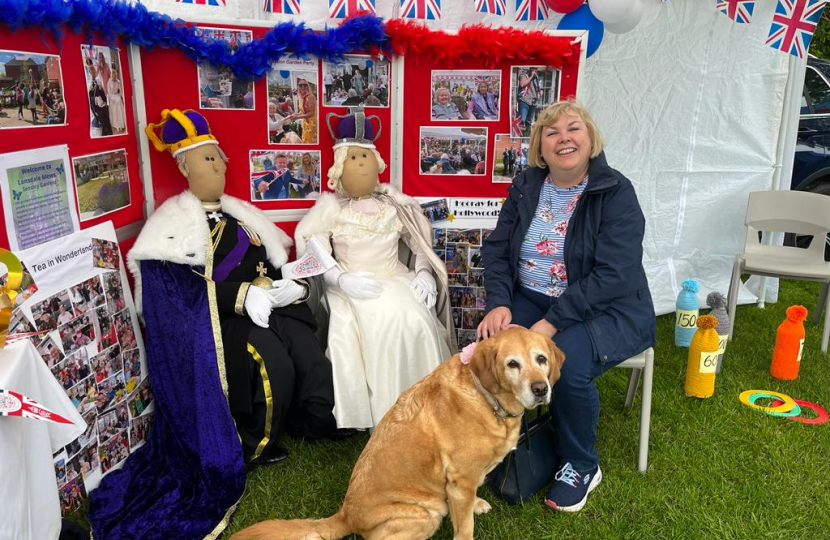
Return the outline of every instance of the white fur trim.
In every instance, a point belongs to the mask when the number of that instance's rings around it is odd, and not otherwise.
[[[158,260],[193,266],[205,266],[210,230],[200,200],[188,190],[165,201],[149,218],[142,229],[135,244],[127,255],[127,265],[135,280],[135,300],[138,313],[142,311],[142,288],[139,262],[143,260]],[[277,269],[288,261],[288,249],[292,244],[290,237],[268,220],[263,212],[249,203],[224,194],[221,199],[222,211],[243,222],[259,235],[266,250],[269,261]]]
[[[297,257],[301,257],[305,253],[307,240],[318,233],[331,230],[337,217],[341,210],[341,198],[332,193],[323,193],[317,200],[314,205],[299,222],[295,230],[295,237]]]

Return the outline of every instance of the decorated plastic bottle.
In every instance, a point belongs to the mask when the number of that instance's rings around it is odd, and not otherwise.
[[[717,320],[716,330],[720,338],[716,372],[718,375],[721,371],[723,358],[728,339],[728,335],[730,319],[726,309],[727,300],[723,295],[717,292],[711,292],[706,299],[706,303],[710,309],[710,315],[714,316]]]
[[[770,368],[770,372],[773,377],[784,380],[793,380],[797,378],[802,357],[805,337],[805,331],[803,323],[809,312],[804,306],[796,305],[787,308],[786,313],[787,317],[778,327],[772,362]]]
[[[693,337],[689,348],[685,384],[685,392],[688,397],[708,398],[713,395],[715,382],[719,342],[718,334],[715,329],[717,325],[717,319],[711,315],[704,315],[697,318],[697,330]]]
[[[697,298],[697,293],[699,290],[699,284],[697,280],[689,278],[682,281],[682,289],[678,295],[676,305],[675,345],[685,347],[690,345],[692,338],[696,331],[696,322],[699,315],[699,306]]]

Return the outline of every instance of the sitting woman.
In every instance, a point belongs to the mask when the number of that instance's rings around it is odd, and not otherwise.
[[[550,448],[551,459],[557,460],[557,473],[544,503],[557,510],[575,512],[584,507],[588,494],[603,479],[595,447],[599,401],[594,379],[612,367],[654,345],[656,330],[654,310],[642,261],[645,220],[630,180],[608,165],[603,150],[604,140],[586,109],[573,102],[557,102],[542,111],[532,129],[529,152],[529,167],[512,181],[495,229],[483,243],[484,277],[488,313],[478,327],[478,335],[485,338],[515,323],[551,337],[567,356],[554,389],[551,407],[559,432],[556,448]]]
[[[334,377],[335,417],[340,428],[373,428],[402,393],[446,359],[454,348],[451,317],[447,297],[447,270],[431,248],[431,229],[417,202],[387,184],[380,184],[378,176],[386,166],[373,144],[375,129],[358,108],[355,114],[346,116],[338,122],[333,165],[328,173],[329,187],[336,192],[321,195],[314,206],[299,223],[295,233],[298,258],[303,255],[308,243],[313,237],[332,252],[338,264],[324,274],[330,313],[327,356],[331,359]],[[400,261],[414,259],[414,271]]]

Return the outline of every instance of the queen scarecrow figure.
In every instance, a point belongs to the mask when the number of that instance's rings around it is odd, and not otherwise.
[[[302,256],[310,239],[315,238],[332,253],[338,264],[324,274],[330,314],[327,352],[333,367],[337,426],[343,428],[372,428],[408,387],[430,372],[455,349],[447,292],[447,270],[431,249],[431,228],[418,203],[389,185],[379,183],[379,175],[386,165],[373,144],[381,132],[371,122],[376,116],[366,117],[360,107],[345,116],[327,114],[327,124],[334,140],[334,164],[328,172],[328,186],[336,192],[323,194],[297,227],[295,236],[298,256]],[[336,134],[329,123],[333,117],[337,120]]]
[[[147,135],[158,151],[170,150],[190,188],[165,202],[150,216],[128,257],[128,265],[135,278],[137,305],[145,323],[148,373],[155,397],[155,420],[148,442],[130,456],[122,469],[106,476],[99,488],[91,492],[89,514],[95,540],[137,539],[148,540],[200,540],[219,536],[244,490],[246,464],[273,463],[289,457],[276,443],[281,428],[311,439],[330,435],[335,428],[331,365],[316,340],[314,314],[305,302],[309,285],[281,278],[280,267],[287,261],[290,238],[250,204],[223,194],[227,160],[204,117],[196,111],[163,110],[160,124],[147,126]]]

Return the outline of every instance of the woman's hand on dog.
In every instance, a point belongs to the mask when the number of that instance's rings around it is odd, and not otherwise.
[[[489,312],[487,314],[477,328],[476,334],[477,340],[487,339],[499,331],[508,327],[512,319],[512,313],[510,309],[504,306],[500,306],[495,308]]]

